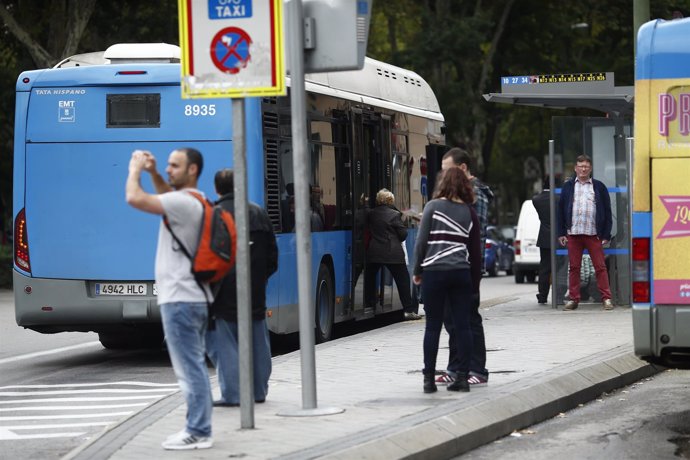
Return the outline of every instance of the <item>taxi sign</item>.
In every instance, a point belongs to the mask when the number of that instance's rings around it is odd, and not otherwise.
[[[253,96],[278,96],[286,94],[283,35],[283,0],[178,0],[181,51],[182,98],[248,97]]]

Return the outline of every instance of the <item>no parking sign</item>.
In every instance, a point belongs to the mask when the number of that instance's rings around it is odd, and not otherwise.
[[[182,53],[182,98],[267,96],[284,95],[286,91],[284,68],[283,24],[282,14],[283,0],[179,0],[180,38]]]

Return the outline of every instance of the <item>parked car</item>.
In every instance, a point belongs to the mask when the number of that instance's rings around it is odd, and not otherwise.
[[[484,271],[491,277],[497,276],[499,271],[505,271],[507,275],[511,275],[513,271],[514,252],[512,239],[506,237],[510,232],[513,227],[505,227],[487,226],[487,238],[485,244],[485,250]]]
[[[539,218],[531,199],[523,202],[518,220],[514,244],[514,249],[515,259],[513,269],[516,283],[520,284],[524,283],[526,278],[528,283],[533,283],[537,279],[540,259],[540,251],[536,244],[540,225]]]

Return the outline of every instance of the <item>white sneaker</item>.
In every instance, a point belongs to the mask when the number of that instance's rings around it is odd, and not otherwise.
[[[170,436],[160,445],[167,450],[181,450],[204,449],[211,448],[213,444],[213,441],[211,437],[202,437],[193,435],[183,430],[180,432]]]

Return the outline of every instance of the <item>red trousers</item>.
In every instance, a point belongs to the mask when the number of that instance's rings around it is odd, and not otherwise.
[[[587,249],[591,258],[595,271],[597,286],[601,294],[602,301],[612,298],[609,283],[608,275],[606,267],[602,242],[596,235],[567,235],[569,262],[569,293],[570,299],[576,302],[580,302],[580,276],[583,251]]]

